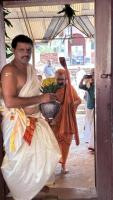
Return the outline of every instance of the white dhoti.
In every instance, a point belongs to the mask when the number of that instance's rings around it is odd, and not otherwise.
[[[60,150],[54,135],[48,124],[41,116],[41,112],[39,112],[31,117],[37,119],[36,124],[31,142],[31,144],[29,144],[25,141],[23,137],[27,126],[28,120],[28,115],[27,117],[22,109],[13,109],[14,119],[11,121],[12,109],[8,109],[4,107],[3,116],[2,127],[4,143],[5,151],[6,152],[1,168],[4,178],[9,188],[12,195],[15,200],[30,200],[42,189],[44,185],[46,185],[49,179],[55,171],[55,168],[61,157]],[[39,94],[38,81],[36,85],[36,81],[35,77],[32,77],[31,68],[32,67],[28,66],[28,77],[27,81],[25,85],[20,92],[19,96],[25,97]]]
[[[89,147],[94,149],[94,109],[86,109],[86,113],[85,124],[85,129],[84,133],[85,137],[85,142],[88,142],[90,144],[88,145]]]

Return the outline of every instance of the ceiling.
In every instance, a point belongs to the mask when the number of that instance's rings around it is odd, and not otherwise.
[[[8,7],[7,3],[3,5],[11,12],[7,15],[8,20],[12,23],[13,27],[14,28],[10,28],[6,26],[6,31],[11,40],[13,39],[12,38],[19,34],[23,34],[27,35],[33,39],[33,40],[44,41],[52,40],[53,39],[68,26],[68,18],[63,14],[65,13],[58,14],[58,12],[62,10],[64,7],[64,5],[52,5],[28,6],[28,3],[27,5],[19,6],[19,4],[12,7],[10,3]],[[70,23],[86,35],[86,37],[94,37],[94,2],[89,2],[87,3],[75,3],[71,4],[71,8],[73,8],[75,12],[74,20]]]

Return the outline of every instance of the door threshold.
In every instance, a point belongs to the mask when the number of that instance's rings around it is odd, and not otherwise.
[[[94,188],[86,189],[88,188],[50,188],[50,191],[47,193],[41,192],[33,199],[36,200],[41,200],[39,199],[44,200],[97,200],[97,198],[96,189]]]

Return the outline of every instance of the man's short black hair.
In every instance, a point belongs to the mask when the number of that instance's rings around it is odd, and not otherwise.
[[[28,36],[24,35],[17,35],[12,41],[12,45],[11,43],[12,48],[14,48],[15,49],[17,45],[18,42],[27,43],[32,45],[33,47],[33,42]]]

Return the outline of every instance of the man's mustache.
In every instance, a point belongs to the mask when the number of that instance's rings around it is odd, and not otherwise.
[[[30,56],[24,56],[21,58],[30,58]]]

